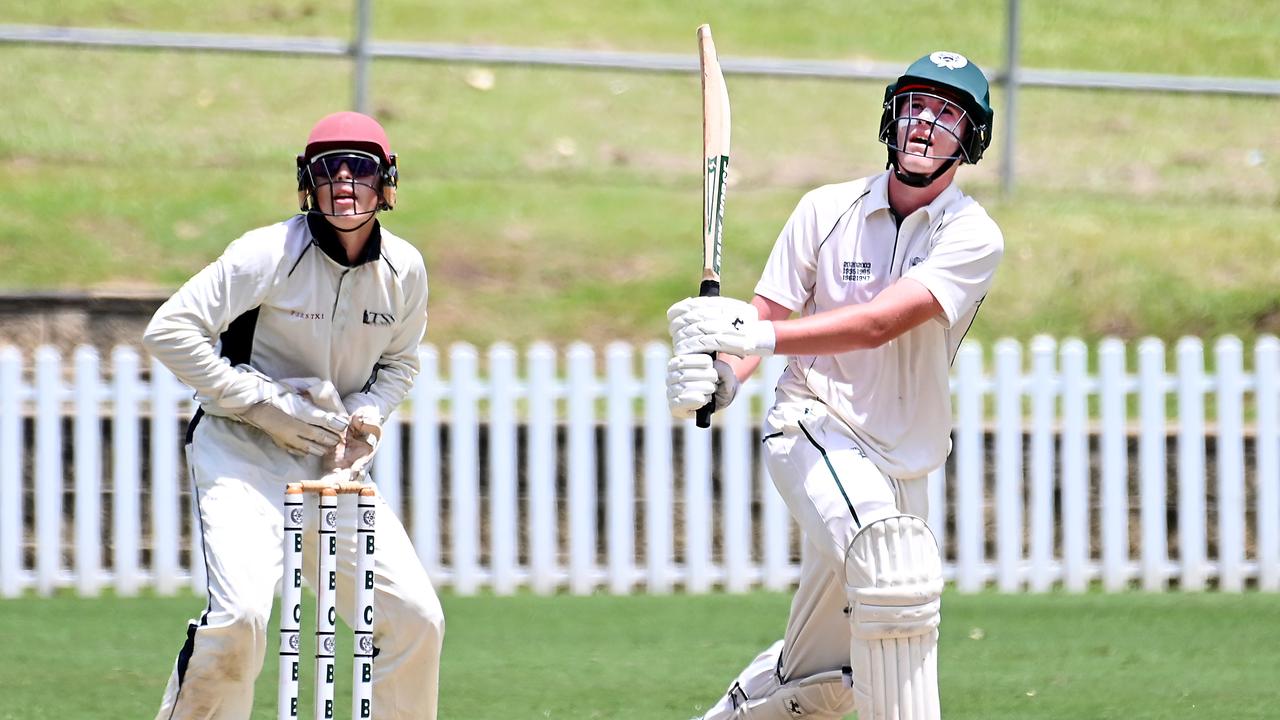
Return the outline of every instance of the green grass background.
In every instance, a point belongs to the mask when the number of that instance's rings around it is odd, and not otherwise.
[[[1275,671],[1280,665],[1280,599],[1266,594],[1208,594],[962,595],[950,592],[945,596],[939,660],[941,691],[947,718],[954,720],[1161,720],[1178,717],[1274,719]],[[448,623],[442,671],[440,717],[474,720],[540,719],[683,720],[704,710],[753,656],[781,636],[789,600],[786,594],[759,592],[744,595],[660,596],[442,596]],[[201,598],[79,598],[60,596],[0,601],[0,720],[86,720],[152,716],[185,631],[185,622],[201,610]],[[274,718],[276,657],[270,649],[257,688],[254,719]],[[349,633],[342,631],[338,685],[341,712],[349,708]],[[308,704],[311,663],[306,663],[302,699]]]
[[[430,342],[645,341],[664,337],[664,309],[696,287],[700,245],[700,109],[696,76],[374,61],[370,99],[402,158],[400,205],[384,222],[423,250],[432,277]],[[984,341],[1046,333],[1084,338],[1237,334],[1247,338],[1279,330],[1280,127],[1276,99],[1024,89],[1014,124],[996,88],[996,142],[986,160],[961,174],[962,185],[986,205],[1006,233],[1007,256],[971,337]],[[2,45],[0,91],[6,99],[0,140],[0,290],[71,288],[170,290],[242,232],[286,217],[294,207],[293,158],[314,119],[350,103],[351,65],[341,60]],[[961,50],[990,70],[1003,65],[1005,2],[855,4],[831,1],[710,3],[657,0],[626,4],[497,0],[435,4],[383,0],[373,3],[375,39],[693,53],[695,25],[711,21],[722,55],[906,62],[938,46]],[[729,76],[734,115],[734,147],[726,224],[725,293],[747,297],[780,226],[803,191],[881,170],[885,151],[874,139],[882,86],[876,83]],[[1280,4],[1268,1],[1202,2],[1083,0],[1069,4],[1022,2],[1022,61],[1025,67],[1275,78],[1280,75]],[[180,5],[158,0],[16,3],[0,5],[3,22],[349,37],[355,5],[307,0]],[[1017,129],[1017,191],[1007,198],[999,192],[1002,135],[1012,123]],[[493,73],[492,89],[475,88],[481,72]]]
[[[663,310],[696,286],[700,211],[700,109],[696,77],[376,61],[370,98],[403,160],[400,206],[385,223],[424,251],[432,277],[430,341],[647,340],[664,337]],[[1023,89],[1015,123],[996,88],[996,142],[985,161],[961,173],[962,185],[987,206],[1006,234],[1007,257],[971,337],[1204,335],[1280,332],[1280,130],[1276,99]],[[349,104],[351,76],[347,61],[0,45],[0,289],[172,289],[243,232],[291,213],[293,158],[314,119]],[[1280,600],[1261,594],[948,595],[942,632],[942,685],[949,718],[1273,718]],[[442,686],[442,718],[686,718],[714,699],[743,664],[782,633],[786,594],[666,597],[443,597],[449,622]],[[686,53],[693,58],[695,25],[712,22],[721,55],[908,62],[933,48],[959,49],[989,70],[1004,63],[1004,1],[879,3],[649,0],[622,4],[499,0],[441,3],[379,0],[373,5],[375,39]],[[0,601],[0,720],[150,717],[198,598],[83,599],[61,596]],[[884,151],[874,140],[880,84],[729,76],[734,116],[733,184],[728,198],[725,291],[746,296],[786,215],[807,188],[879,171]],[[1021,59],[1025,67],[1280,78],[1280,3],[1264,0],[1085,0],[1063,3],[1022,1]],[[350,36],[354,4],[295,0],[186,4],[155,0],[0,1],[0,22],[307,36]],[[1017,131],[1017,192],[999,194],[1002,133]],[[274,656],[269,654],[255,718],[274,717]],[[493,89],[476,89],[477,72],[493,72]]]

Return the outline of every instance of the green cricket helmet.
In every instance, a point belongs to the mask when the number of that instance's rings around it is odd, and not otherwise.
[[[958,161],[976,164],[990,144],[994,113],[990,103],[989,83],[980,68],[959,53],[936,51],[913,62],[897,80],[886,87],[880,126],[880,141],[889,147],[889,164],[897,169],[896,152],[905,149],[897,147],[899,125],[908,121],[933,123],[931,130],[952,131],[957,124],[940,123],[929,117],[922,118],[905,113],[905,107],[912,93],[934,96],[950,102],[962,110],[968,121],[964,137],[956,137],[961,152],[931,176],[904,178],[900,171],[899,178],[914,180],[918,186],[926,185]]]

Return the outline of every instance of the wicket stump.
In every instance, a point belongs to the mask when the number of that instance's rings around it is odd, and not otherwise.
[[[353,610],[354,647],[352,719],[368,720],[372,717],[372,690],[375,524],[374,488],[355,482],[335,484],[302,482],[287,484],[284,497],[284,565],[280,612],[279,689],[278,720],[297,720],[300,657],[302,565],[303,559],[304,494],[310,492],[319,494],[319,554],[316,578],[316,653],[314,717],[318,720],[332,720],[334,716],[334,686],[336,638],[337,530],[338,495],[357,495],[357,534],[355,606]]]

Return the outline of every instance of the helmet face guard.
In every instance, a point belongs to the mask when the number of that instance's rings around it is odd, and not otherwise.
[[[925,187],[946,172],[957,162],[976,164],[990,144],[994,113],[990,105],[988,81],[981,70],[958,53],[940,51],[921,58],[909,66],[904,74],[886,88],[878,139],[888,147],[888,162],[900,180],[916,187]],[[925,157],[946,157],[946,163],[931,175],[905,172],[898,167],[897,156],[899,152]],[[935,140],[956,139],[958,150],[953,157],[929,152]],[[920,133],[910,131],[923,123],[930,124],[926,143],[909,141]]]
[[[303,155],[297,156],[297,173],[300,211],[316,211],[328,216],[341,216],[347,214],[336,212],[334,193],[330,197],[330,208],[321,207],[315,190],[319,187],[348,185],[350,194],[354,196],[360,186],[372,189],[378,196],[377,209],[360,213],[372,215],[379,210],[391,210],[395,207],[398,172],[395,154],[389,154],[389,162],[385,163],[376,155],[359,149],[335,149],[318,153],[310,157]],[[333,187],[335,194],[339,188]]]
[[[901,92],[891,97],[883,119],[879,139],[893,151],[931,159],[956,160],[972,163],[970,146],[965,140],[972,123],[969,113],[957,103],[939,94],[922,89]]]

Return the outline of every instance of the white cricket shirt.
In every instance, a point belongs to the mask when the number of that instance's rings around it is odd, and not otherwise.
[[[422,256],[414,246],[376,225],[361,258],[349,265],[331,227],[319,217],[297,215],[286,221],[249,232],[231,244],[220,258],[199,272],[158,309],[144,335],[144,346],[195,392],[203,410],[210,415],[233,416],[267,396],[261,379],[234,370],[234,366],[245,362],[274,379],[314,377],[333,382],[350,411],[364,405],[375,405],[384,419],[405,397],[419,368],[418,350],[427,322],[427,276]]]
[[[876,348],[830,355],[791,357],[778,386],[778,401],[817,398],[849,426],[864,451],[886,474],[900,479],[923,475],[942,465],[949,451],[952,420],[949,378],[950,364],[991,283],[1004,249],[1002,233],[983,208],[953,184],[931,203],[896,224],[888,203],[888,171],[872,177],[816,188],[802,198],[778,238],[755,292],[805,316],[844,306],[868,302],[899,279],[908,277],[927,287],[943,309],[943,314]]]

